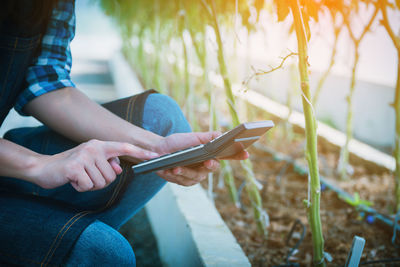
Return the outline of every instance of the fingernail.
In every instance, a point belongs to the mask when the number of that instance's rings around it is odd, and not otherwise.
[[[115,157],[116,162],[119,164],[120,164],[120,160],[119,157]]]
[[[175,168],[175,173],[176,175],[180,175],[182,172],[181,168],[177,168],[176,170]]]

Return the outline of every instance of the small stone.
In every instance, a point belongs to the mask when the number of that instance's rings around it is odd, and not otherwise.
[[[244,224],[246,223],[241,220],[240,220],[236,222],[237,226],[241,227],[245,227],[246,224]]]
[[[377,251],[376,249],[372,249],[369,254],[370,254],[371,257],[374,258],[376,257]]]

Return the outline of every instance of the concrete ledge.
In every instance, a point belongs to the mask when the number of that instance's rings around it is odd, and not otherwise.
[[[184,187],[169,183],[145,206],[147,214],[151,223],[153,231],[156,237],[161,258],[165,266],[213,266],[232,267],[236,266],[241,267],[252,266],[239,245],[230,231],[200,185],[189,187]],[[144,91],[139,80],[121,54],[119,53],[114,57],[110,63],[110,67],[113,77],[118,97],[124,97]]]
[[[243,266],[250,266],[250,263],[228,228],[200,185],[189,187],[183,187],[169,183],[161,192],[146,205],[146,210],[152,225],[153,230],[157,239],[160,255],[166,266],[214,266],[218,267]]]

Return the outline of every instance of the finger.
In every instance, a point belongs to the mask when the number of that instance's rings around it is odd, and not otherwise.
[[[104,142],[103,147],[103,148],[108,159],[112,157],[123,156],[128,156],[145,160],[157,157],[160,155],[158,153],[143,149],[134,145],[127,143],[117,142],[107,141],[109,142]]]
[[[157,174],[161,177],[169,182],[177,184],[183,186],[191,186],[197,184],[197,181],[183,177],[183,176],[173,174],[171,170],[165,170],[161,171],[158,171]]]
[[[249,158],[249,154],[246,150],[242,150],[242,151],[232,156],[220,158],[222,160],[244,160],[248,158]]]
[[[191,134],[193,134],[197,137],[200,142],[200,143],[205,144],[221,135],[221,132],[217,131],[212,131],[210,132],[196,132]]]
[[[183,133],[179,133],[172,135],[174,139],[179,140],[179,142],[176,142],[173,147],[176,150],[207,143],[212,140],[219,136],[221,133],[216,131],[214,132],[201,132]]]
[[[98,169],[105,180],[107,185],[111,183],[115,180],[117,174],[114,170],[109,162],[103,159],[98,159],[100,160],[97,160],[95,164],[96,164],[97,169]]]
[[[205,171],[202,167],[194,169],[182,167],[177,167],[172,170],[172,174],[179,176],[183,176],[184,177],[192,180],[197,182],[197,183],[202,181],[203,180],[207,177],[208,171]]]
[[[87,174],[83,169],[82,171],[77,178],[71,181],[70,183],[74,188],[76,190],[79,192],[83,192],[91,190],[93,187],[94,186],[91,180]]]
[[[120,161],[118,157],[114,157],[108,160],[108,161],[116,174],[118,175],[122,173],[123,170],[121,166],[120,165]]]
[[[93,184],[93,188],[90,190],[96,190],[104,188],[106,185],[107,184],[105,179],[95,164],[89,166],[85,166],[85,170]]]
[[[203,163],[203,165],[208,171],[209,172],[214,172],[218,170],[220,166],[220,165],[218,160],[210,159],[212,160],[208,160]]]

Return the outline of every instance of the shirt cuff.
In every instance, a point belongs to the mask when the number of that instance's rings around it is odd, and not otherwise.
[[[43,81],[39,83],[32,84],[20,94],[14,107],[15,110],[21,115],[26,116],[30,116],[23,111],[24,106],[29,102],[35,98],[42,95],[47,93],[53,91],[67,87],[75,87],[75,84],[71,80],[67,78],[68,79],[62,79],[55,81]]]

